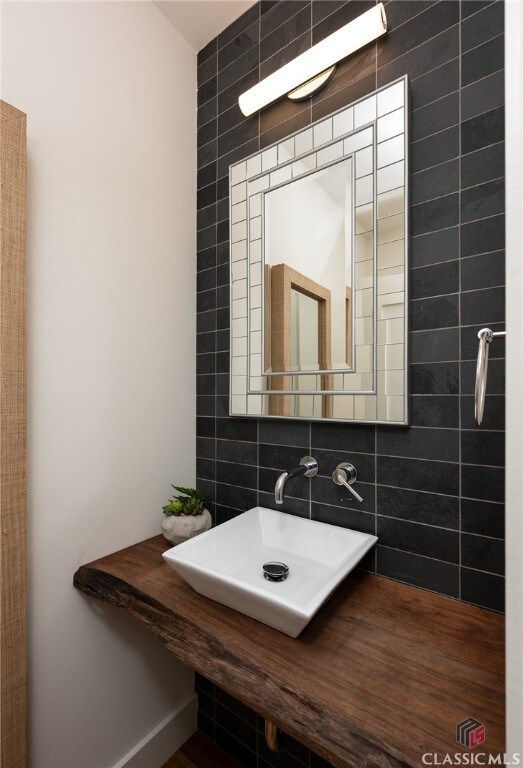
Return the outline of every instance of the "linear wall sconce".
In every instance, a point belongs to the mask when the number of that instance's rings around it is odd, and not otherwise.
[[[335,70],[336,64],[364,46],[381,36],[387,31],[387,22],[383,2],[375,6],[338,30],[290,62],[244,93],[239,98],[240,109],[245,116],[251,115],[285,95],[297,102],[310,97],[328,83]]]

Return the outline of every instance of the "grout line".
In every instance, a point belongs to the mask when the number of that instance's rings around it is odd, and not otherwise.
[[[378,541],[378,546],[388,549],[425,558],[425,559],[443,563],[454,566],[459,570],[461,570],[460,565],[452,561],[445,560],[418,553],[411,550],[403,550],[396,547],[392,547],[387,545],[381,544]],[[472,568],[469,566],[463,566],[468,570],[472,570],[476,572],[483,573],[496,576],[502,579],[504,576],[490,571],[483,571],[479,569]],[[394,577],[389,577],[396,581],[400,580]],[[457,597],[453,599],[461,600],[461,597]],[[440,592],[436,592],[436,594],[443,594]],[[430,589],[427,591],[436,591]],[[472,603],[476,605],[480,603]],[[410,581],[405,583],[411,583]]]
[[[500,38],[504,38],[504,32],[502,32],[489,38],[483,41],[477,45],[471,48],[469,48],[465,51],[461,51],[461,34],[460,37],[460,54],[462,58],[472,52],[477,50],[483,46]],[[467,87],[471,84],[466,84],[468,85],[463,87]],[[497,70],[498,72],[501,70]]]
[[[397,63],[403,57],[412,53],[427,44],[433,41],[459,26],[460,22],[459,20],[451,26],[446,28],[440,32],[406,51],[404,51],[393,59],[378,67],[378,72],[383,72],[388,67],[394,63]],[[439,66],[449,63],[447,62],[455,58],[455,56],[447,61],[441,63]],[[439,67],[434,67],[432,71]],[[442,0],[443,3],[448,0]]]

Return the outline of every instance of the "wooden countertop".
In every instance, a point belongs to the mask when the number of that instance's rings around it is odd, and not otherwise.
[[[500,615],[416,588],[361,572],[351,574],[296,640],[195,593],[163,560],[160,554],[170,547],[161,535],[80,567],[73,578],[75,586],[89,595],[124,608],[151,630],[177,657],[339,768],[419,768],[424,753],[469,752],[455,741],[456,724],[472,716],[486,726],[486,741],[473,751],[496,754],[504,752],[504,619]]]

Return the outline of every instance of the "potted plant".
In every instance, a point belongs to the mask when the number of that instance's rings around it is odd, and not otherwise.
[[[212,517],[204,505],[211,500],[208,495],[194,488],[187,488],[173,485],[174,490],[181,494],[172,498],[163,508],[164,518],[162,524],[162,531],[165,538],[176,545],[209,529],[212,524]]]

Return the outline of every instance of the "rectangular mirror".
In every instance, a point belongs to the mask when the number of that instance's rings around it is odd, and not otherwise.
[[[375,423],[408,424],[407,371],[407,146],[407,80],[406,76],[278,143],[230,167],[231,315],[231,415],[282,418],[328,419]]]

